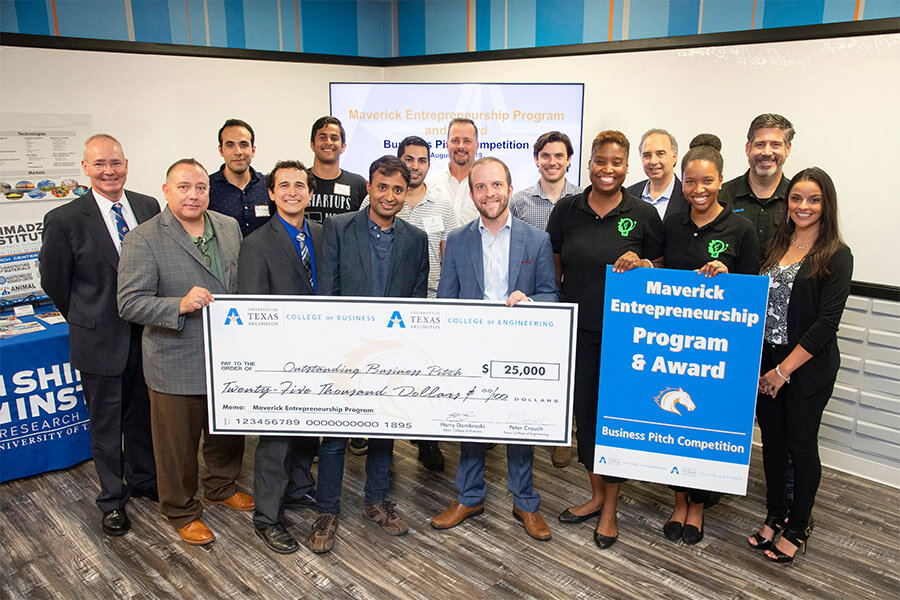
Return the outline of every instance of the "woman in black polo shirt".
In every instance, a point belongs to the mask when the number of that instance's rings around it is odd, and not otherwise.
[[[759,268],[758,239],[751,223],[718,203],[718,196],[723,180],[723,160],[720,152],[722,143],[716,135],[700,134],[693,139],[682,163],[683,192],[687,205],[683,211],[669,215],[664,222],[666,245],[663,264],[666,268],[696,270],[707,277],[713,277],[721,273],[757,274]],[[703,538],[703,505],[713,496],[709,491],[670,486],[675,492],[675,509],[663,529],[665,537],[673,541],[682,540],[686,545],[695,544]]]
[[[609,548],[617,539],[616,510],[619,488],[623,479],[603,476],[593,473],[601,340],[606,266],[611,264],[617,272],[626,271],[659,258],[663,253],[662,226],[657,211],[653,206],[627,194],[622,186],[627,173],[629,142],[621,131],[601,131],[593,141],[588,165],[591,184],[582,193],[560,199],[552,209],[547,228],[551,241],[563,301],[579,305],[574,388],[574,412],[579,461],[588,469],[592,497],[583,504],[566,509],[558,519],[564,523],[579,523],[601,514],[594,538],[599,548]]]
[[[804,549],[811,530],[809,518],[821,476],[817,437],[823,411],[832,393],[840,362],[836,334],[850,289],[853,265],[852,254],[841,238],[838,226],[836,193],[831,177],[816,167],[800,171],[790,182],[786,202],[787,219],[778,225],[762,267],[762,274],[770,276],[765,335],[756,409],[757,420],[761,433],[767,490],[767,517],[761,530],[747,540],[753,549],[764,550],[769,561],[791,563],[796,552]],[[794,466],[794,492],[792,501],[787,499],[786,474],[789,456]]]

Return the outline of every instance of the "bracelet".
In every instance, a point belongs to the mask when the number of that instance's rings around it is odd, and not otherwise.
[[[790,383],[790,378],[789,376],[787,377],[782,374],[780,370],[780,365],[776,365],[775,370],[776,374],[782,379],[783,379],[785,383]]]
[[[647,268],[655,268],[653,263],[652,260],[648,259],[644,258],[646,259],[641,259],[642,261],[645,260],[649,263],[649,267]]]

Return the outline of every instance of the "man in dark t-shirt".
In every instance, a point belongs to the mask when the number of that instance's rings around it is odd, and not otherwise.
[[[366,194],[366,180],[360,175],[340,169],[340,157],[346,148],[346,133],[339,120],[331,116],[323,116],[313,124],[311,133],[310,146],[314,154],[314,161],[311,169],[315,180],[315,193],[312,194],[306,217],[321,224],[329,216],[358,210]]]

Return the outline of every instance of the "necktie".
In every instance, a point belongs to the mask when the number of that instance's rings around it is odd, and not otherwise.
[[[123,215],[122,209],[122,205],[119,201],[111,205],[114,212],[116,224],[116,228],[118,235],[120,248],[124,237],[129,231],[129,227]]]
[[[302,263],[306,271],[309,283],[311,288],[315,289],[312,274],[312,265],[305,239],[305,233],[299,232],[296,239],[299,241],[301,258]]]

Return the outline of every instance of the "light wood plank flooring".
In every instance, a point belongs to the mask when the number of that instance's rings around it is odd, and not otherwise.
[[[592,540],[593,521],[565,527],[555,519],[564,508],[587,499],[585,472],[575,463],[561,470],[551,466],[549,448],[536,448],[535,481],[554,538],[549,543],[532,540],[511,516],[511,497],[506,488],[505,453],[502,445],[488,452],[487,476],[489,488],[485,514],[448,531],[434,531],[428,522],[454,499],[453,477],[459,454],[457,444],[442,444],[449,468],[442,474],[430,474],[416,461],[416,449],[404,440],[395,445],[392,496],[411,528],[406,536],[392,539],[361,515],[364,458],[347,455],[343,508],[335,549],[328,555],[315,555],[305,548],[290,556],[275,555],[253,534],[250,513],[234,513],[222,507],[207,508],[203,519],[217,535],[216,543],[202,548],[185,545],[149,500],[137,499],[127,505],[133,532],[115,539],[102,534],[94,498],[98,489],[92,463],[0,485],[0,598],[279,598],[473,600],[484,598],[623,598],[748,599],[752,598],[879,599],[900,598],[900,494],[899,490],[826,469],[815,508],[816,528],[807,553],[792,566],[772,565],[746,546],[745,538],[758,527],[764,515],[761,456],[754,448],[747,497],[727,496],[720,505],[707,511],[704,541],[692,547],[666,541],[660,530],[671,509],[671,493],[665,486],[635,482],[624,484],[619,509],[619,542],[609,550],[599,552]],[[313,511],[288,511],[288,528],[303,541],[314,517]],[[240,483],[243,489],[251,491],[254,438],[249,438]]]

